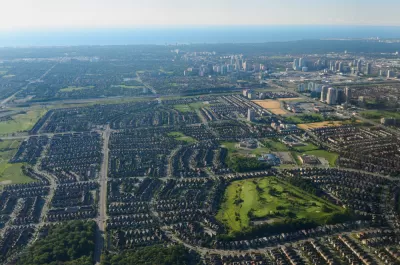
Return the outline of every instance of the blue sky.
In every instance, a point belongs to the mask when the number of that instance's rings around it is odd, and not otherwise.
[[[400,0],[328,0],[197,0],[193,1],[187,0],[5,0],[0,10],[0,30],[80,28],[129,27],[160,26],[221,25],[385,25],[400,26],[400,17],[398,13],[400,6]]]

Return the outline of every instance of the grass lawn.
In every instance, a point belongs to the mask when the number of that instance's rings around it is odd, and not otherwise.
[[[23,163],[12,164],[7,162],[14,156],[14,154],[17,152],[20,141],[10,140],[0,142],[0,182],[13,183],[13,184],[22,183],[26,183],[34,181],[22,173],[22,169]]]
[[[227,225],[231,232],[240,231],[252,225],[250,221],[258,221],[270,223],[281,222],[287,218],[296,219],[302,219],[302,218],[322,224],[331,216],[336,213],[345,211],[340,207],[332,204],[322,199],[307,193],[300,189],[278,179],[274,177],[263,177],[265,178],[249,179],[232,182],[225,191],[224,200],[216,217],[220,221]]]
[[[312,150],[314,151],[309,151],[305,152],[305,154],[310,155],[314,155],[318,157],[322,157],[326,159],[329,163],[330,166],[333,167],[335,166],[337,160],[339,155],[337,153],[333,153],[323,150]]]
[[[142,85],[136,85],[138,86],[134,85],[126,85],[123,84],[119,85],[113,85],[113,87],[117,87],[129,89],[142,89],[145,87]]]
[[[365,118],[374,120],[378,120],[382,118],[395,118],[400,119],[400,112],[389,111],[379,110],[370,110],[368,111],[364,111],[360,113],[361,116]]]
[[[272,139],[268,139],[264,141],[263,142],[264,146],[272,151],[278,152],[282,152],[287,151],[289,150],[287,146],[283,143],[277,140]]]
[[[176,140],[183,141],[188,143],[192,143],[197,142],[197,140],[189,136],[187,136],[180,132],[172,132],[168,133],[168,136],[170,136],[176,139]]]
[[[303,146],[294,147],[295,150],[299,152],[305,152],[309,151],[318,150],[319,148],[313,144],[309,143],[307,145]]]
[[[70,87],[60,89],[59,92],[70,92],[82,90],[95,88],[94,87],[94,86],[81,87],[69,86]]]
[[[197,110],[201,108],[206,106],[207,105],[203,102],[194,102],[196,103],[184,104],[174,105],[174,109],[175,109],[181,112],[192,112]]]
[[[23,114],[19,114],[12,116],[12,120],[0,122],[0,134],[5,134],[14,133],[20,131],[25,131],[30,130],[37,121],[45,114],[47,110],[45,109],[40,108],[36,108],[34,109],[28,110],[27,112]]]

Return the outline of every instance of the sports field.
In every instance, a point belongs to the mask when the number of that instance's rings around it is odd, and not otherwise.
[[[268,100],[253,100],[253,102],[265,109],[266,109],[277,115],[283,115],[288,113],[285,110],[281,109],[281,104],[279,101],[270,99],[266,99]]]
[[[252,225],[252,221],[256,224],[265,223],[272,223],[284,221],[286,219],[303,219],[323,224],[328,218],[336,213],[344,212],[342,208],[306,192],[274,177],[263,177],[265,178],[249,179],[232,182],[225,191],[224,199],[220,209],[217,215],[217,219],[224,223],[229,228],[230,232],[238,232]]]

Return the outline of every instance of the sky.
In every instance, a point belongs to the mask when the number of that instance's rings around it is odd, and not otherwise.
[[[152,0],[3,0],[0,11],[0,30],[5,31],[46,29],[107,28],[126,27],[124,28],[155,26],[189,26],[200,25],[204,26],[213,25],[365,25],[400,26],[400,18],[398,14],[400,7],[400,0],[287,0]]]

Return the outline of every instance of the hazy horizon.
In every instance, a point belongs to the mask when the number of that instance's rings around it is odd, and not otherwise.
[[[79,0],[60,1],[46,0],[15,0],[3,3],[0,13],[0,29],[10,31],[26,30],[57,29],[74,28],[72,29],[86,28],[95,29],[107,27],[118,28],[152,26],[219,25],[260,25],[265,26],[288,25],[367,25],[400,26],[397,11],[400,7],[400,2],[393,0],[383,0],[378,2],[370,0],[354,0],[350,1],[340,0],[335,1],[317,0],[306,0],[302,1],[290,0],[281,1],[249,0],[245,1],[235,0],[206,0],[195,2],[180,0],[150,0],[146,1],[130,0],[87,0],[83,1]]]

